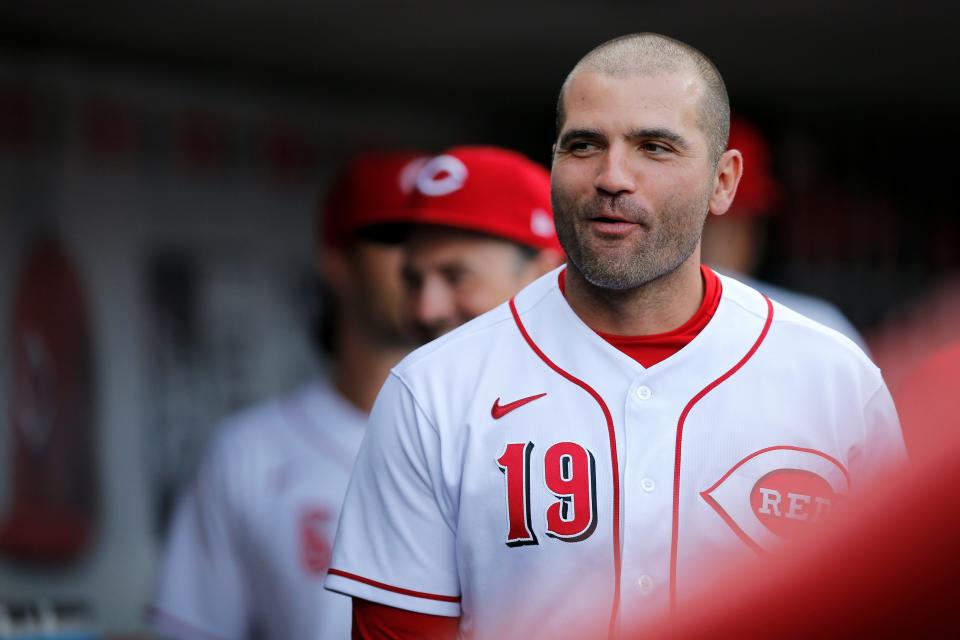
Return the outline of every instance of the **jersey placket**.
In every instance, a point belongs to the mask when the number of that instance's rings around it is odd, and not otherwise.
[[[628,626],[634,618],[665,610],[667,605],[669,567],[665,559],[669,557],[671,534],[670,517],[672,500],[673,450],[675,435],[674,402],[657,373],[645,370],[641,372],[627,389],[623,400],[624,412],[623,481],[622,485],[624,530],[623,537],[623,569],[621,579],[623,623]]]

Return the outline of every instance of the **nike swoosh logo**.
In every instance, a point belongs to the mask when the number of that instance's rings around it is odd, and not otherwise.
[[[524,405],[534,401],[547,395],[546,393],[542,393],[535,395],[529,396],[509,403],[504,405],[499,404],[500,400],[499,396],[495,401],[491,409],[491,414],[494,420],[501,418],[510,412]]]

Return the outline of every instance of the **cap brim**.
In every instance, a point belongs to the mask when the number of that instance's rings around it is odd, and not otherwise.
[[[388,244],[400,244],[405,241],[412,225],[407,222],[381,222],[368,225],[361,228],[356,231],[356,236],[361,239]]]

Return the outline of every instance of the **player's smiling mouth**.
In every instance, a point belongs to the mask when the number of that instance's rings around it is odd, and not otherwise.
[[[605,222],[626,222],[632,224],[638,224],[621,217],[602,215],[598,215],[588,218],[592,221]]]
[[[587,217],[588,226],[597,234],[607,236],[624,236],[629,234],[639,228],[645,228],[642,222],[635,222],[619,216],[601,215]]]

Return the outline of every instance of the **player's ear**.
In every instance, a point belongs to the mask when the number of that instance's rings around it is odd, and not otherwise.
[[[741,152],[735,149],[730,149],[723,153],[717,165],[714,180],[714,186],[709,203],[709,212],[715,215],[722,215],[728,211],[733,202],[739,182],[743,172],[743,158]]]

